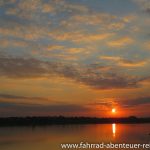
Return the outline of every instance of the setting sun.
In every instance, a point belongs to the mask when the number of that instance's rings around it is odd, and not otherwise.
[[[112,113],[115,113],[116,111],[116,109],[114,107],[112,110]]]

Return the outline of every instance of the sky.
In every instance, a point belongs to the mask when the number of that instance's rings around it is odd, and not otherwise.
[[[15,116],[57,116],[61,115],[68,116],[77,116],[116,117],[133,116],[148,117],[150,113],[150,27],[150,0],[24,0],[0,0],[0,117]],[[111,108],[116,108],[116,113],[112,115]]]

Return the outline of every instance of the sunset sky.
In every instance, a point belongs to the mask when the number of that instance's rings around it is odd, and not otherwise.
[[[38,116],[45,115],[50,116],[54,115],[75,116],[117,117],[124,116],[130,116],[132,115],[146,117],[150,115],[150,21],[150,0],[0,0],[0,116]],[[111,109],[116,108],[116,113],[112,114]]]

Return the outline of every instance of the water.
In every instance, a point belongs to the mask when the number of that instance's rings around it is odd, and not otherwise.
[[[61,150],[60,144],[63,143],[80,143],[81,141],[91,143],[103,143],[101,142],[110,143],[108,142],[117,143],[149,143],[150,141],[150,124],[98,124],[96,125],[62,125],[43,127],[34,127],[36,128],[28,127],[1,127],[0,130],[0,150]]]

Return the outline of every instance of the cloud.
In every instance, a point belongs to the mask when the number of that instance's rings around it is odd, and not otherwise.
[[[124,37],[114,40],[110,41],[106,44],[108,44],[108,46],[113,47],[118,47],[116,48],[121,47],[123,47],[131,44],[135,41],[131,38],[129,37]]]
[[[81,30],[83,29],[75,30],[67,30],[67,31],[63,28],[61,26],[57,28],[53,28],[52,26],[54,25],[49,25],[49,21],[45,20],[42,21],[46,23],[43,25],[39,25],[42,23],[31,23],[23,24],[15,20],[16,21],[7,20],[4,18],[2,19],[1,17],[0,23],[1,25],[0,30],[0,34],[5,37],[10,38],[19,38],[20,40],[35,41],[42,39],[50,40],[54,39],[53,40],[60,42],[58,41],[64,41],[78,43],[82,43],[80,42],[87,43],[91,43],[96,41],[100,41],[111,37],[115,34],[112,32],[94,32],[90,33],[89,31]],[[13,31],[12,29],[13,26]],[[8,25],[5,25],[6,24]]]
[[[31,58],[21,58],[5,57],[1,57],[0,62],[0,76],[4,76],[10,78],[37,78],[42,77],[49,78],[53,75],[54,75],[71,79],[77,82],[77,83],[81,83],[89,86],[93,88],[100,89],[122,88],[126,88],[137,87],[139,79],[127,76],[117,74],[117,72],[113,72],[114,69],[104,69],[104,66],[98,65],[74,65],[58,62],[53,62],[43,61]]]
[[[76,13],[80,13],[78,12],[82,13],[86,13],[85,14],[89,12],[90,11],[88,7],[81,4],[80,5],[78,4],[73,3],[65,1],[64,1],[61,3],[60,2],[62,2],[60,1],[58,1],[57,4],[59,4],[59,3],[61,4],[61,7],[62,8],[61,11],[66,11]]]
[[[1,47],[5,47],[3,48],[8,47],[27,47],[28,43],[27,45],[27,42],[16,40],[8,39],[2,38],[4,39],[0,39],[0,43]]]
[[[20,96],[11,95],[5,94],[0,94],[0,98],[2,98],[6,99],[4,98],[9,99],[28,99],[28,97]]]
[[[84,30],[85,28],[83,27],[89,28],[87,27],[92,27],[98,30],[103,31],[108,31],[108,30],[116,32],[114,31],[116,31],[122,30],[129,24],[135,20],[136,16],[134,15],[127,15],[120,17],[116,15],[111,14],[106,12],[96,12],[92,10],[93,11],[90,11],[85,14],[86,13],[75,14],[70,17],[66,19],[61,21],[60,24],[62,27],[66,29],[69,28],[73,30],[74,29],[82,28],[82,26]]]
[[[51,0],[46,1],[38,0],[28,0],[24,1],[15,1],[9,5],[3,2],[3,10],[5,14],[0,19],[0,35],[11,38],[16,38],[22,40],[33,41],[37,41],[44,40],[56,42],[65,42],[69,43],[72,42],[76,44],[91,44],[94,42],[100,42],[104,40],[110,41],[107,43],[103,43],[104,45],[107,44],[112,47],[121,47],[133,43],[133,40],[126,37],[111,41],[108,40],[115,35],[117,36],[119,34],[117,31],[124,29],[126,25],[132,21],[134,17],[130,15],[120,17],[106,12],[98,12],[94,10],[89,6],[76,3],[72,1],[56,0],[51,1]],[[64,17],[61,17],[62,13]]]
[[[113,61],[117,61],[121,59],[121,57],[117,56],[100,56],[99,58],[101,59]]]
[[[114,34],[112,33],[87,33],[83,31],[75,31],[67,32],[63,32],[57,31],[59,32],[55,32],[55,34],[51,33],[50,34],[51,37],[57,40],[62,41],[71,41],[76,43],[76,42],[80,43],[81,42],[91,42],[103,40],[108,38],[112,36]]]
[[[115,63],[116,63],[116,65],[123,67],[142,67],[148,64],[149,62],[149,60],[145,59],[147,60],[130,60],[122,58],[118,56],[100,56],[99,58],[104,60],[111,61]]]
[[[5,6],[4,11],[7,17],[2,16],[1,21],[2,24],[7,24],[7,26],[3,25],[0,28],[0,33],[4,36],[10,37],[21,38],[26,40],[53,39],[57,41],[86,42],[86,43],[91,42],[103,40],[113,36],[114,32],[111,30],[116,30],[123,29],[127,21],[125,21],[124,17],[119,17],[112,15],[108,13],[96,12],[90,8],[85,5],[79,5],[79,4],[67,1],[54,0],[54,1],[30,0],[24,1],[18,1],[14,2],[13,6],[9,4],[9,7]],[[92,32],[86,28],[86,25],[97,25],[94,32]],[[58,15],[62,13],[66,16],[62,18]],[[109,30],[108,33],[104,31]],[[49,14],[44,13],[50,13]],[[12,29],[13,26],[13,31]]]
[[[55,103],[56,104],[60,102],[54,101],[50,98],[40,97],[32,97],[22,96],[7,94],[0,93],[0,102],[12,102],[17,103],[19,102],[21,104],[53,104]]]
[[[132,0],[137,4],[138,4],[141,9],[142,10],[147,13],[150,13],[150,1],[148,0]]]
[[[146,65],[146,63],[147,65],[149,61],[146,60],[140,61],[127,60],[123,59],[125,60],[122,60],[119,62],[118,63],[119,66],[126,67],[142,67]]]
[[[114,61],[116,66],[105,66],[105,61],[98,62],[98,67],[96,68],[86,65],[87,63],[91,64],[97,62],[97,57],[101,52],[104,54],[109,53],[112,48],[119,48],[133,43],[135,40],[130,37],[121,37],[122,31],[123,28],[134,20],[134,15],[116,15],[100,10],[95,10],[90,6],[85,4],[83,5],[77,2],[60,0],[46,1],[38,0],[27,0],[25,1],[4,1],[1,3],[2,13],[0,20],[0,34],[3,39],[0,40],[1,46],[5,47],[7,52],[11,55],[16,56],[21,54],[25,58],[5,57],[1,57],[0,62],[0,75],[10,78],[37,78],[42,77],[49,78],[53,75],[69,78],[79,83],[87,85],[93,88],[101,89],[120,88],[137,87],[139,79],[121,74],[118,66],[129,67],[139,67],[147,63],[143,61],[127,60],[119,58],[105,58],[105,60]],[[23,54],[31,55],[35,58],[26,58]],[[123,30],[124,34],[127,30]],[[78,65],[72,64],[77,63]]]
[[[150,97],[137,97],[139,98],[132,99],[128,99],[120,100],[118,101],[119,105],[121,105],[123,107],[132,107],[140,105],[149,104],[150,104]]]
[[[117,18],[117,17],[110,14],[104,13],[99,13],[89,12],[89,13],[82,15],[83,14],[79,15],[80,14],[75,15],[72,17],[66,20],[64,20],[61,22],[61,26],[62,25],[69,27],[77,26],[82,24],[87,25],[95,25],[93,26],[100,25],[107,25],[107,23],[109,23]],[[71,23],[74,22],[74,24]]]
[[[80,113],[80,115],[85,112],[89,112],[90,109],[88,107],[80,105],[70,104],[54,104],[48,105],[30,104],[10,102],[0,102],[0,108],[2,113],[1,116],[29,116],[33,115],[36,116],[40,116],[45,115],[43,116],[58,115],[71,115],[75,114]]]
[[[150,41],[148,41],[144,43],[144,47],[146,50],[150,50]]]
[[[7,9],[6,14],[10,15],[14,15],[22,19],[35,20],[42,19],[44,17],[45,13],[50,14],[56,15],[57,14],[65,12],[72,13],[85,13],[89,11],[89,10],[86,6],[82,5],[80,5],[73,3],[62,0],[55,0],[51,1],[51,0],[46,1],[38,0],[28,0],[24,1],[19,1],[15,3],[15,7],[11,7]],[[4,5],[5,5],[5,3],[1,4]]]
[[[89,103],[90,106],[97,106],[102,107],[104,106],[106,108],[111,108],[115,106],[118,107],[126,107],[124,108],[128,107],[126,108],[131,107],[131,108],[133,107],[141,105],[150,104],[150,97],[139,97],[137,98],[132,98],[134,99],[130,98],[111,98],[99,99],[97,100],[93,103]]]
[[[15,3],[17,1],[15,0],[6,0],[8,1],[4,0],[1,0],[0,2],[0,6],[11,4]]]
[[[27,0],[25,1],[20,1],[16,2],[15,7],[11,7],[6,10],[6,14],[9,15],[14,15],[18,17],[23,19],[32,20],[32,19],[35,20],[40,19],[40,17],[44,17],[38,12],[44,12],[44,13],[48,11],[48,12],[52,12],[49,10],[53,10],[50,5],[48,8],[48,6],[46,7],[44,3],[44,6],[41,0]]]
[[[64,50],[64,46],[62,45],[46,45],[48,46],[43,47],[45,46],[41,47],[41,48],[45,49],[47,51],[60,50]]]
[[[27,77],[27,78],[31,77],[42,76],[46,73],[44,67],[42,67],[42,65],[41,61],[34,59],[18,58],[12,58],[4,57],[2,58],[1,56],[0,63],[0,74],[1,76],[5,75],[3,76],[14,77]]]
[[[0,34],[5,37],[10,38],[18,38],[21,42],[21,40],[32,41],[37,41],[43,39],[50,40],[54,39],[53,40],[60,42],[60,41],[64,41],[78,43],[90,43],[99,41],[110,38],[111,37],[115,34],[111,32],[110,33],[108,32],[89,33],[85,31],[80,30],[70,31],[65,31],[60,28],[58,29],[50,30],[52,29],[44,26],[42,26],[42,27],[38,25],[32,26],[34,25],[24,25],[16,23],[8,22],[6,22],[10,25],[6,26],[1,26],[0,29]],[[13,26],[13,31],[12,29]]]
[[[101,110],[105,110],[109,108],[110,109],[118,104],[115,100],[114,98],[105,98],[101,99],[96,99],[95,102],[90,103],[87,105],[91,106],[95,106],[93,107],[99,106],[97,107],[101,108]]]
[[[6,37],[17,38],[26,39],[24,40],[29,40],[33,41],[41,38],[47,37],[47,34],[46,33],[48,32],[46,28],[41,27],[37,26],[29,26],[31,25],[27,26],[21,25],[20,24],[10,23],[13,27],[13,31],[11,26],[6,26],[2,27],[1,25],[0,30],[0,34]]]
[[[30,44],[32,48],[32,55],[35,57],[41,57],[55,60],[60,61],[66,62],[67,61],[71,63],[77,62],[75,63],[77,63],[82,59],[82,55],[86,56],[84,58],[91,56],[89,55],[96,51],[96,48],[88,46],[80,46],[76,45],[74,46],[58,44],[42,44],[44,45],[33,43],[35,44]]]
[[[121,22],[113,22],[109,24],[108,27],[109,30],[120,30],[124,28],[125,27],[125,23]]]
[[[55,8],[50,5],[48,4],[43,4],[42,12],[45,13],[50,13],[56,11],[53,9]]]
[[[74,54],[80,53],[85,51],[85,49],[83,48],[69,48],[68,51],[69,53]]]

